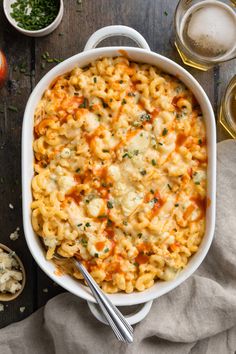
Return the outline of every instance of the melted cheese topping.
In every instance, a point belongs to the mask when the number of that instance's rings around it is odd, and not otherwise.
[[[71,72],[57,78],[43,96],[36,109],[34,131],[35,176],[32,181],[32,187],[34,200],[32,204],[32,223],[35,231],[43,240],[48,249],[47,254],[49,260],[55,251],[67,258],[76,257],[83,263],[106,292],[124,291],[128,293],[137,290],[142,291],[152,286],[155,280],[169,280],[176,276],[180,270],[186,266],[191,255],[197,251],[205,230],[206,184],[207,155],[205,125],[201,109],[192,93],[176,78],[162,72],[156,67],[145,64],[134,63],[123,57],[99,59],[86,68],[76,68]],[[63,267],[66,272],[82,280],[81,274],[72,267],[69,262],[64,262]]]

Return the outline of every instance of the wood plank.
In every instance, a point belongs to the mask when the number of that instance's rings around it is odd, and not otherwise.
[[[31,90],[31,77],[26,75],[31,72],[31,50],[32,40],[22,36],[17,32],[7,23],[3,14],[1,1],[0,10],[0,21],[2,29],[0,33],[0,48],[3,48],[6,54],[9,65],[9,76],[8,81],[0,95],[0,106],[4,112],[0,114],[0,192],[1,199],[0,208],[0,242],[13,249],[20,257],[26,269],[27,277],[26,287],[21,296],[14,301],[5,304],[5,311],[0,313],[0,327],[3,327],[10,323],[24,318],[31,314],[36,308],[33,295],[35,291],[35,285],[36,267],[26,245],[24,237],[22,222],[21,197],[21,131],[22,119],[25,105]],[[20,236],[18,240],[14,241],[10,240],[9,235],[20,226]],[[10,110],[10,106],[17,107],[17,112]],[[25,307],[25,311],[21,313],[19,307]],[[14,210],[9,207],[10,202],[14,206]],[[19,71],[20,66],[25,73]],[[16,65],[19,68],[13,70]]]

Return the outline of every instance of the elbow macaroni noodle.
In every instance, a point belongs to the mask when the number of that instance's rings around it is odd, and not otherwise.
[[[58,77],[44,94],[37,107],[35,114],[34,133],[35,175],[32,181],[33,200],[32,205],[32,224],[35,231],[42,239],[47,249],[47,259],[52,259],[55,251],[68,259],[62,265],[63,270],[81,280],[81,275],[73,266],[70,257],[77,257],[87,268],[100,286],[108,293],[142,291],[152,286],[156,280],[171,280],[186,266],[191,256],[197,251],[205,231],[206,183],[207,154],[205,125],[200,107],[192,93],[176,78],[161,71],[155,66],[132,62],[123,57],[101,59],[84,68],[75,67],[71,72]]]

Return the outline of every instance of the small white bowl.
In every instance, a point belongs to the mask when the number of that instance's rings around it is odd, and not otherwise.
[[[19,264],[20,270],[22,273],[21,289],[17,291],[17,292],[13,294],[9,293],[1,293],[0,291],[0,301],[2,302],[15,300],[22,292],[24,289],[26,282],[26,274],[25,269],[22,262],[19,257],[15,254],[13,256],[18,264]],[[7,253],[13,252],[14,251],[5,245],[0,243],[0,248]]]
[[[10,14],[12,11],[11,5],[17,1],[15,0],[4,0],[3,3],[3,7],[5,15],[12,26],[21,33],[31,37],[40,37],[45,36],[49,34],[55,30],[59,25],[62,19],[64,11],[64,7],[63,0],[60,0],[60,6],[58,14],[54,21],[49,25],[46,27],[39,30],[27,30],[22,28],[18,26],[16,21],[12,18]]]

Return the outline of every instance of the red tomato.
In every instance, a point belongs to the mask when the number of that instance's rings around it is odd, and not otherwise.
[[[1,50],[0,51],[0,87],[3,86],[4,83],[6,79],[7,75],[8,68],[7,67],[7,62],[5,56]]]

